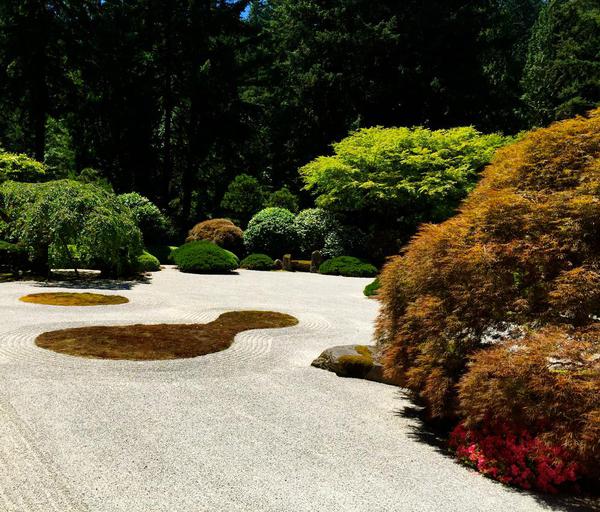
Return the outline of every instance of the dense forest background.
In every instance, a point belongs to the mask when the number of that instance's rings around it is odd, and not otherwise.
[[[330,144],[360,127],[421,125],[432,128],[472,125],[482,132],[514,133],[589,109],[600,100],[598,0],[385,0],[240,0],[0,0],[0,147],[7,151],[26,153],[45,163],[54,178],[84,174],[109,181],[117,192],[139,191],[165,209],[181,228],[219,213],[227,185],[239,174],[250,174],[271,191],[285,186],[302,197],[298,168],[329,149]]]

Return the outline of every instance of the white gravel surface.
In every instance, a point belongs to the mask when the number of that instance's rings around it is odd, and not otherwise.
[[[17,298],[28,293],[66,289],[25,282],[0,284],[0,512],[72,512],[327,511],[545,511],[552,507],[533,495],[510,490],[456,464],[433,445],[419,439],[420,421],[399,413],[411,405],[393,387],[367,381],[344,379],[309,365],[322,350],[334,345],[370,342],[378,302],[364,298],[361,290],[370,280],[293,273],[240,271],[238,275],[218,276],[185,275],[171,268],[153,274],[149,283],[115,286],[103,292],[125,295],[132,301],[126,305],[77,308],[65,308],[21,303]],[[298,326],[277,330],[248,331],[237,336],[234,345],[226,351],[193,359],[151,362],[89,360],[58,354],[35,347],[34,338],[41,332],[75,326],[147,323],[204,323],[229,310],[260,309],[289,313],[301,320]]]

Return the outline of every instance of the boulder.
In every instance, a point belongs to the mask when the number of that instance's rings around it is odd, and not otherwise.
[[[319,357],[312,362],[312,366],[332,372],[341,377],[359,378],[392,385],[401,386],[402,382],[397,378],[389,378],[384,375],[383,366],[379,361],[377,351],[375,346],[360,345],[345,345],[330,348],[321,353]]]

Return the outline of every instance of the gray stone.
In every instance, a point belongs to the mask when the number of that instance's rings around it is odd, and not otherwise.
[[[364,347],[364,345],[346,345],[332,347],[322,352],[318,358],[310,364],[314,367],[330,371],[341,377],[363,378],[364,379],[391,385],[402,386],[402,381],[398,378],[385,377],[383,366],[379,360],[377,350],[375,346],[366,346],[369,350],[372,360],[369,367],[366,366],[357,370],[349,371],[346,366],[340,364],[340,358],[344,356],[365,356],[357,351],[357,347]]]
[[[291,254],[287,254],[283,256],[283,270],[288,271],[293,271],[292,258]]]
[[[317,273],[321,264],[322,264],[323,260],[323,256],[321,252],[317,250],[312,252],[311,259],[310,273]]]

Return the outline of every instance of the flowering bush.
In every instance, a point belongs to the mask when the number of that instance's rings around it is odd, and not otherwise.
[[[461,423],[451,432],[450,445],[460,460],[483,474],[503,483],[545,492],[556,493],[559,489],[575,482],[580,477],[580,465],[573,461],[570,453],[562,447],[548,444],[524,429],[518,429],[506,423],[477,429],[468,429]]]

